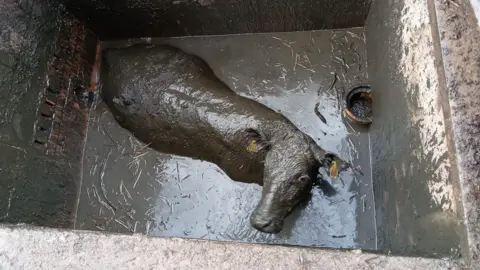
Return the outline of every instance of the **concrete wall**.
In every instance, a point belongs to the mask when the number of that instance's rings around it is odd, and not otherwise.
[[[60,208],[64,201],[64,196],[56,191],[43,176],[49,172],[49,162],[43,159],[39,160],[34,158],[38,150],[33,145],[35,133],[34,128],[37,117],[38,105],[44,90],[45,78],[47,71],[47,60],[53,53],[53,45],[58,33],[58,12],[47,4],[41,4],[37,1],[24,1],[2,0],[0,6],[0,99],[0,168],[0,221],[28,221],[38,219],[37,215],[42,216],[42,224],[49,223],[58,218],[55,212],[62,212]],[[27,175],[36,175],[31,178]]]
[[[22,222],[53,227],[72,227],[77,198],[77,189],[80,179],[80,170],[84,138],[87,124],[86,108],[76,94],[77,86],[90,85],[91,69],[96,53],[96,38],[88,33],[81,22],[66,13],[56,5],[47,1],[30,0],[26,1],[2,0],[0,6],[0,153],[0,222]]]
[[[459,220],[459,203],[458,176],[451,139],[451,126],[448,121],[450,112],[445,84],[442,80],[441,52],[435,45],[440,41],[435,35],[436,27],[431,1],[423,0],[379,0],[373,2],[366,25],[369,74],[374,96],[374,121],[371,127],[372,153],[372,162],[379,237],[379,247],[397,254],[432,256],[457,256],[460,251],[461,228]]]
[[[234,34],[258,32],[274,32],[337,28],[343,28],[363,26],[371,0],[325,0],[291,1],[287,0],[277,1],[260,0],[254,1],[240,0],[174,0],[148,1],[89,0],[85,1],[63,0],[72,11],[80,18],[86,20],[88,27],[103,39],[116,38],[175,36],[206,35]]]

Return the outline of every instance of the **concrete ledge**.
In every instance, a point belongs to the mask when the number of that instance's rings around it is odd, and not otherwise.
[[[480,54],[480,28],[475,13],[480,5],[478,0],[451,1],[435,0],[434,4],[440,44],[439,48],[442,53],[442,62],[445,73],[444,78],[448,93],[452,130],[452,134],[459,178],[461,194],[460,196],[463,204],[463,215],[462,219],[466,228],[466,237],[463,258],[478,269],[480,265],[480,153]]]
[[[138,235],[133,236],[79,231],[58,230],[33,227],[1,225],[0,230],[0,269],[140,269],[357,269],[460,269],[461,265],[459,261],[444,259],[434,259],[403,257],[394,257],[350,251],[324,250],[320,249],[222,242],[153,237]]]

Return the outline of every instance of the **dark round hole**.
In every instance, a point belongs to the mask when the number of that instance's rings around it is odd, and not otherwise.
[[[361,86],[353,89],[347,94],[346,99],[346,103],[347,107],[345,111],[347,116],[351,121],[362,124],[370,124],[372,121],[372,98],[371,91],[370,87],[366,86]]]

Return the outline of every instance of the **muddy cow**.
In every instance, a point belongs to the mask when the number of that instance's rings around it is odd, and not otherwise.
[[[216,164],[233,180],[250,183],[256,183],[263,186],[262,196],[250,219],[252,226],[262,232],[277,233],[282,229],[284,219],[303,196],[309,193],[320,167],[333,168],[342,168],[346,164],[336,156],[323,150],[308,136],[300,131],[287,118],[258,102],[238,95],[219,79],[215,75],[207,63],[198,57],[184,52],[177,48],[164,45],[151,46],[137,45],[128,48],[104,50],[102,74],[102,96],[119,123],[136,137],[158,151],[208,161]]]

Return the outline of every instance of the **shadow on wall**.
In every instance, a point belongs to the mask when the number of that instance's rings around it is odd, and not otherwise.
[[[312,0],[300,1],[279,0],[275,1],[260,0],[254,1],[220,0],[149,0],[145,1],[107,0],[88,0],[84,1],[62,0],[66,3],[67,7],[81,19],[87,21],[88,27],[92,30],[102,39],[110,39],[144,37],[171,37],[178,36],[211,35],[270,32],[283,32],[322,29],[336,29],[363,26],[368,12],[371,0],[330,0],[316,1]]]

